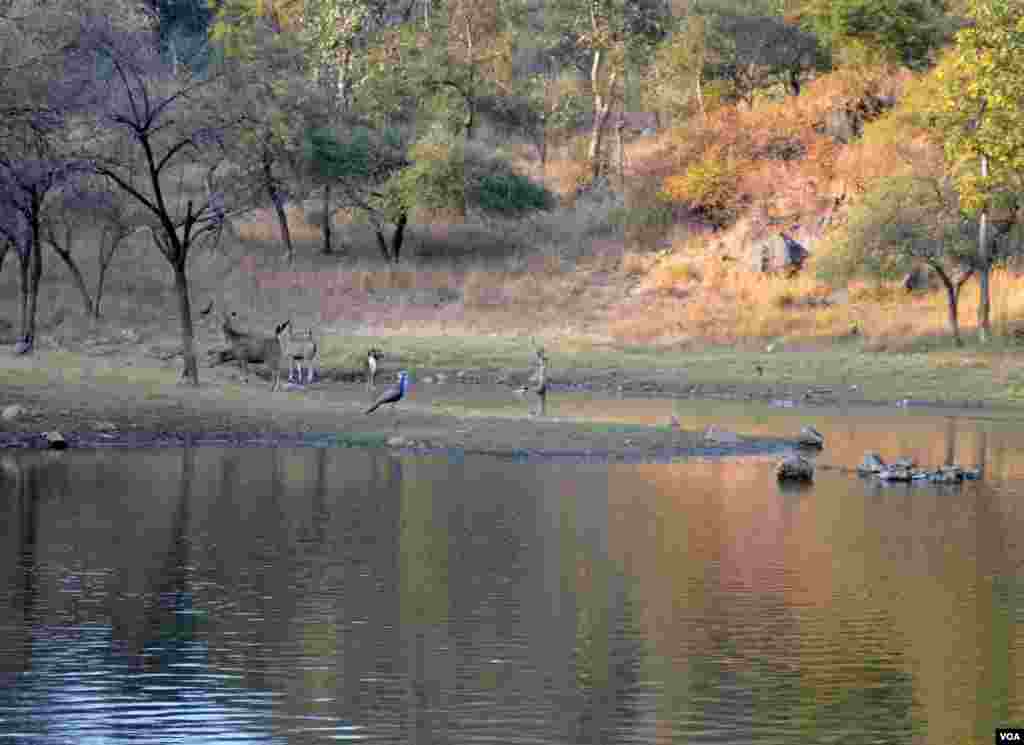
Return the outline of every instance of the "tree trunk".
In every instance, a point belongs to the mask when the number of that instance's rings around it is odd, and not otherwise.
[[[400,252],[404,238],[404,232],[406,228],[408,220],[408,214],[402,213],[399,217],[396,226],[395,232],[392,238],[391,253],[393,263],[399,264]]]
[[[383,228],[379,226],[375,228],[375,233],[380,251],[381,251],[382,255],[386,262],[391,262],[391,257],[390,252],[383,232]]]
[[[286,249],[286,257],[288,264],[292,264],[294,260],[294,247],[290,232],[287,214],[284,201],[279,192],[276,188],[270,187],[270,197],[275,209],[281,233]]]
[[[979,279],[978,335],[979,333],[979,341],[984,344],[988,342],[991,337],[990,314],[990,282],[991,266],[983,262],[978,271]]]
[[[29,278],[29,288],[25,340],[29,349],[34,348],[39,287],[42,273],[41,227],[39,223],[41,204],[37,204],[33,210],[31,246],[31,268]]]
[[[617,163],[619,173],[620,189],[620,193],[625,194],[625,176],[624,167],[625,165],[623,132],[625,127],[624,114],[620,111],[620,113],[616,128],[616,141]]]
[[[331,190],[329,185],[325,185],[323,199],[323,221],[322,225],[323,241],[322,253],[329,256],[332,252],[332,241],[331,237],[332,223],[332,217],[330,207],[330,198]]]
[[[954,284],[948,275],[939,267],[933,266],[933,268],[945,287],[948,305],[948,314],[950,326],[954,342],[957,347],[963,347],[963,342],[960,335],[958,317],[958,306],[959,286]]]
[[[600,95],[600,73],[603,62],[602,49],[595,50],[591,70],[591,83],[594,95],[594,117],[587,157],[591,168],[591,181],[595,182],[600,178],[602,169],[602,162],[600,157],[604,128],[612,106],[614,90],[618,71],[612,71],[609,78],[606,95]]]
[[[100,308],[105,282],[105,277],[117,247],[125,235],[125,231],[118,229],[106,231],[101,235],[99,247],[99,263],[93,308],[93,318],[100,319]]]
[[[281,235],[286,247],[286,257],[288,264],[292,264],[294,259],[294,248],[291,237],[285,206],[285,198],[277,187],[273,176],[271,158],[267,149],[264,150],[263,165],[264,183],[276,213],[281,231]]]
[[[173,262],[175,286],[178,302],[181,327],[184,364],[182,377],[187,380],[194,386],[198,386],[198,371],[194,340],[194,336],[185,263],[184,261]]]
[[[82,273],[73,258],[70,252],[57,246],[55,243],[51,243],[52,247],[59,257],[63,260],[71,275],[74,284],[81,295],[86,312],[91,317],[96,318],[95,305],[91,297]]]
[[[30,277],[31,255],[21,251],[17,251],[19,262],[20,317],[19,341],[25,341],[29,333],[29,311]]]
[[[979,223],[979,289],[978,328],[979,340],[983,345],[990,340],[990,283],[991,258],[989,252],[988,219],[988,212],[987,207],[981,213]],[[988,175],[988,157],[982,154],[981,161],[981,177],[986,179]]]

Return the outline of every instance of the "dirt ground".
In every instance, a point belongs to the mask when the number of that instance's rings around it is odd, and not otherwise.
[[[70,447],[118,447],[178,446],[186,443],[220,445],[325,445],[386,447],[405,452],[485,453],[509,457],[560,457],[603,460],[646,461],[685,457],[778,454],[792,445],[788,442],[741,437],[734,444],[705,441],[703,433],[681,430],[668,419],[659,426],[625,425],[530,415],[531,402],[517,397],[509,384],[499,383],[491,370],[418,370],[411,392],[393,413],[386,405],[371,416],[363,413],[372,394],[359,374],[337,370],[315,385],[271,393],[268,381],[253,374],[244,385],[234,364],[202,368],[199,389],[177,383],[180,358],[157,361],[127,347],[98,358],[63,352],[37,352],[34,358],[16,358],[7,350],[0,352],[0,410],[17,405],[24,410],[9,419],[0,417],[0,448],[46,448],[43,432],[60,431]],[[674,389],[671,381],[633,380],[613,372],[591,371],[577,380],[562,380],[551,387],[549,402],[570,389],[613,389],[620,395],[716,395],[722,397],[754,397],[755,391]],[[493,410],[452,410],[447,404],[468,390],[476,400],[493,401]],[[758,398],[782,392],[765,389],[755,392]],[[438,384],[439,374],[449,379]]]

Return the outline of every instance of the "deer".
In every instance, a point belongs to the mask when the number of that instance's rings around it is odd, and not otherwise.
[[[233,355],[238,360],[244,383],[248,382],[248,363],[262,363],[271,368],[273,382],[272,391],[280,390],[281,369],[285,361],[284,351],[286,342],[283,338],[284,331],[290,326],[290,321],[277,325],[273,337],[249,333],[236,327],[237,312],[232,312],[229,316],[225,314],[222,327],[227,342]]]
[[[289,321],[288,335],[285,341],[285,346],[284,354],[290,365],[289,370],[289,380],[301,384],[314,382],[314,362],[318,359],[319,347],[315,339],[313,329],[310,328],[302,332],[295,332]]]

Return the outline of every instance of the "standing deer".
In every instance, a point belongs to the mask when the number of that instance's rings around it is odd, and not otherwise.
[[[222,328],[233,355],[238,360],[244,383],[248,381],[248,363],[262,363],[268,365],[271,369],[273,381],[272,392],[280,389],[281,370],[286,361],[284,354],[285,342],[283,338],[284,331],[290,326],[290,321],[286,321],[276,327],[274,337],[253,334],[239,329],[234,325],[238,313],[232,312],[230,316],[225,316]]]
[[[314,363],[318,358],[319,348],[311,328],[303,332],[294,332],[293,327],[289,325],[285,346],[285,356],[289,361],[290,366],[288,380],[301,384],[314,382]]]

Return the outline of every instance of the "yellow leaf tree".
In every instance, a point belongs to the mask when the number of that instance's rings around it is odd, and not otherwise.
[[[946,154],[953,168],[964,208],[978,216],[979,338],[984,343],[990,338],[990,269],[1001,257],[993,242],[993,217],[997,217],[996,232],[1006,232],[1020,221],[1024,192],[1024,62],[1024,5],[1017,0],[969,0],[968,15],[972,24],[957,33],[955,46],[934,72],[942,86],[937,121],[944,134]]]

